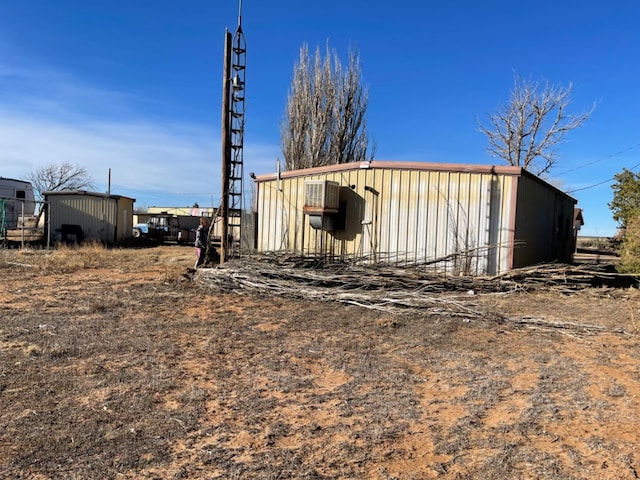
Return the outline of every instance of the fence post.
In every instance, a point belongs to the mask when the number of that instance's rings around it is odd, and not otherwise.
[[[21,231],[21,250],[24,250],[25,246],[25,231],[24,210],[24,201],[25,200],[21,201],[21,220],[22,224]]]

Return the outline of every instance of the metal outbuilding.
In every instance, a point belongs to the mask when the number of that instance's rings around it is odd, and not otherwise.
[[[91,239],[110,244],[122,241],[132,237],[133,216],[133,206],[135,199],[123,196],[83,191],[65,191],[52,191],[43,193],[47,204],[46,219],[50,241],[75,241]]]
[[[337,259],[357,259],[367,262],[396,262],[427,265],[435,270],[458,274],[495,275],[520,267],[550,261],[571,262],[573,247],[573,217],[576,200],[520,167],[500,166],[373,161],[335,165],[259,176],[255,177],[256,249],[262,252],[284,251],[305,255],[320,255]]]

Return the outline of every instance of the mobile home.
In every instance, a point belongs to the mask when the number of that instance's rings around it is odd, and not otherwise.
[[[21,216],[30,217],[34,215],[35,207],[35,201],[33,189],[31,183],[26,181],[8,178],[0,177],[0,219],[4,219],[4,227],[7,231],[18,227],[19,219]]]

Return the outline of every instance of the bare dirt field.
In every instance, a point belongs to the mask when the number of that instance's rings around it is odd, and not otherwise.
[[[94,247],[51,252],[0,250],[0,478],[17,479],[632,479],[640,477],[640,294],[636,288],[521,288],[493,293],[447,292],[436,294],[444,306],[465,296],[465,305],[476,313],[470,317],[448,310],[395,314],[369,308],[221,288],[188,271],[196,257],[190,247],[165,246],[156,248],[110,250]]]

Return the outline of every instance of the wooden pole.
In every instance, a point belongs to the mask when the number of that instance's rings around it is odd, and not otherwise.
[[[232,34],[226,29],[225,38],[223,76],[222,120],[222,133],[221,137],[222,141],[222,194],[221,213],[222,221],[221,232],[220,263],[225,263],[228,250],[228,232],[229,198],[229,183],[231,160],[230,129],[230,117],[229,113],[230,93],[230,79],[232,43]]]

